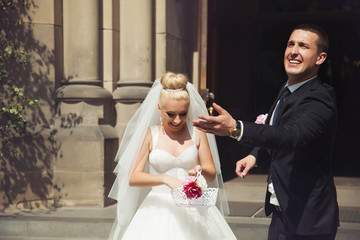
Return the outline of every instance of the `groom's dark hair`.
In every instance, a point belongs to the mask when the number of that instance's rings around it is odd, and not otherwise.
[[[314,33],[318,36],[319,40],[317,42],[318,51],[321,52],[327,52],[329,48],[329,39],[328,35],[325,30],[321,27],[317,25],[309,23],[303,23],[305,24],[300,24],[296,26],[293,30],[293,31],[298,30],[302,30],[309,31]]]

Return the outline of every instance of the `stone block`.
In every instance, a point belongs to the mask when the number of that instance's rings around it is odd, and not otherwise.
[[[58,191],[55,192],[55,196],[57,200],[58,204],[66,206],[91,205],[104,206],[105,191],[104,190],[104,172],[100,171],[78,171],[74,170],[68,171],[60,171],[56,170],[55,173],[55,177],[54,181]]]
[[[0,173],[3,179],[0,182],[0,207],[4,209],[9,208],[14,208],[20,204],[25,207],[28,206],[29,208],[38,206],[39,204],[32,205],[28,202],[42,200],[46,201],[52,198],[53,193],[52,189],[53,185],[53,163],[56,150],[53,139],[52,131],[44,130],[40,132],[33,132],[29,131],[27,135],[14,137],[11,140],[18,155],[11,154],[4,145],[5,143],[0,140],[1,148],[4,154],[0,170]]]
[[[114,160],[118,145],[118,136],[113,127],[108,125],[102,125],[100,126],[80,126],[68,128],[57,128],[56,142],[59,147],[55,163],[54,178],[55,197],[58,204],[67,206],[86,205],[106,206],[114,202],[106,197],[109,192],[115,178],[113,171],[115,165]]]
[[[58,156],[56,160],[56,171],[74,170],[75,171],[92,171],[99,170],[103,169],[104,163],[104,144],[102,141],[94,139],[81,139],[74,137],[75,138],[61,139],[61,145]],[[86,131],[88,128],[81,128]]]
[[[34,0],[32,1],[27,1],[26,3],[27,9],[27,13],[28,14],[24,15],[23,22],[28,22],[44,24],[54,24],[55,22],[55,7],[57,7],[58,8],[60,0]]]

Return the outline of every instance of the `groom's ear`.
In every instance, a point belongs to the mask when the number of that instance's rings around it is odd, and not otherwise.
[[[327,53],[325,52],[321,52],[318,56],[317,58],[316,65],[320,66],[326,59],[327,57]]]
[[[159,103],[158,105],[158,109],[161,110]]]

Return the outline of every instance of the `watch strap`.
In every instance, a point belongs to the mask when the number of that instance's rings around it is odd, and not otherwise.
[[[236,120],[236,129],[240,129],[241,128],[240,121],[238,120]]]

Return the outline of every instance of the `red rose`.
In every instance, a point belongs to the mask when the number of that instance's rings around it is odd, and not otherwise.
[[[200,188],[197,186],[195,182],[189,182],[191,183],[184,184],[183,189],[184,187],[184,192],[188,198],[192,199],[196,199],[202,196],[202,192]]]

